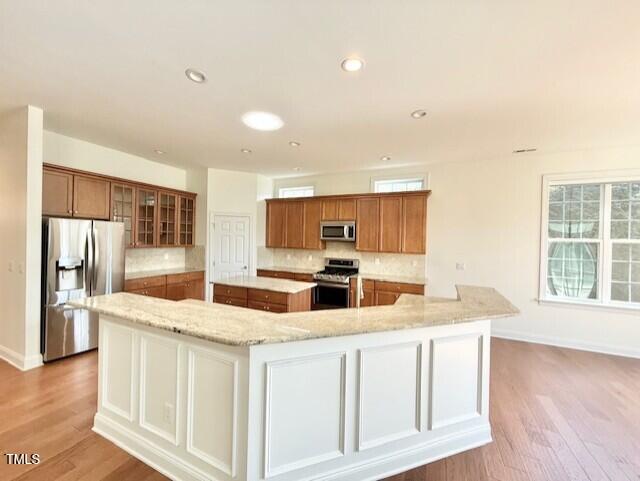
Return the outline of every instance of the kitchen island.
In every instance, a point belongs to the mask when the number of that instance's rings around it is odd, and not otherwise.
[[[93,430],[166,475],[178,480],[374,480],[490,442],[489,407],[489,373],[490,319],[515,315],[519,311],[492,288],[458,286],[458,299],[436,299],[404,293],[393,306],[277,314],[197,301],[174,302],[123,293],[85,299],[74,304],[100,312],[99,385],[98,407]]]

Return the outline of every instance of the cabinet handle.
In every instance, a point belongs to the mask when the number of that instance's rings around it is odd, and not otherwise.
[[[73,213],[78,214],[78,210],[74,210],[76,211]]]
[[[70,214],[74,213],[71,211],[73,210],[71,210],[66,211]]]

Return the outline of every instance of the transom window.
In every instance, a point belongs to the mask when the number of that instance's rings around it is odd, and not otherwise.
[[[424,178],[403,178],[399,179],[394,179],[374,180],[374,192],[378,193],[397,192],[424,190]]]
[[[574,181],[565,178],[554,180],[545,178],[544,187],[545,210],[543,217],[543,231],[541,277],[541,299],[627,307],[640,308],[640,175],[624,180],[618,177],[597,181],[588,177]]]
[[[288,187],[279,189],[279,198],[307,197],[312,197],[314,194],[314,186],[300,186],[296,187]]]

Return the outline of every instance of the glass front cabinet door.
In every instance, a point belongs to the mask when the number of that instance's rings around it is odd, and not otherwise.
[[[185,246],[194,246],[194,216],[195,198],[191,197],[181,196],[179,198],[180,205],[179,214],[179,244]]]
[[[156,244],[155,233],[155,222],[157,198],[157,191],[142,188],[138,188],[136,192],[136,237],[136,247],[151,247]]]
[[[158,226],[158,246],[174,246],[178,244],[177,233],[178,211],[178,195],[176,194],[159,191],[159,208],[158,215],[159,219]]]
[[[135,246],[135,238],[134,234],[136,205],[135,200],[135,194],[136,190],[134,186],[128,184],[112,182],[111,205],[111,220],[115,222],[122,222],[124,225],[125,247],[131,247]]]

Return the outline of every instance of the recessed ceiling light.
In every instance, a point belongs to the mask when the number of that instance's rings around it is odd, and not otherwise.
[[[341,64],[342,69],[348,72],[356,72],[360,70],[364,67],[364,62],[362,59],[355,57],[351,57],[343,60]]]
[[[203,72],[196,69],[190,68],[189,68],[185,70],[185,74],[187,77],[189,79],[196,83],[202,83],[206,82],[206,74]]]
[[[411,117],[415,119],[419,119],[425,116],[426,116],[427,112],[424,110],[420,109],[412,112],[411,113]]]
[[[294,141],[290,141],[289,144],[292,147],[299,147],[301,144],[298,142]]]
[[[153,151],[157,154],[161,155],[165,154],[165,151],[157,149],[156,149]]]
[[[391,159],[391,157],[389,156],[382,156],[380,160],[383,161],[390,161]]]
[[[526,148],[522,149],[518,149],[513,151],[514,154],[526,153],[533,152],[537,151],[537,148]]]
[[[242,150],[241,148],[241,152],[247,154],[249,154],[253,152],[249,149],[243,148]]]
[[[272,131],[280,129],[285,124],[280,117],[272,113],[259,111],[251,111],[246,113],[241,117],[244,124],[253,129],[263,131]]]

